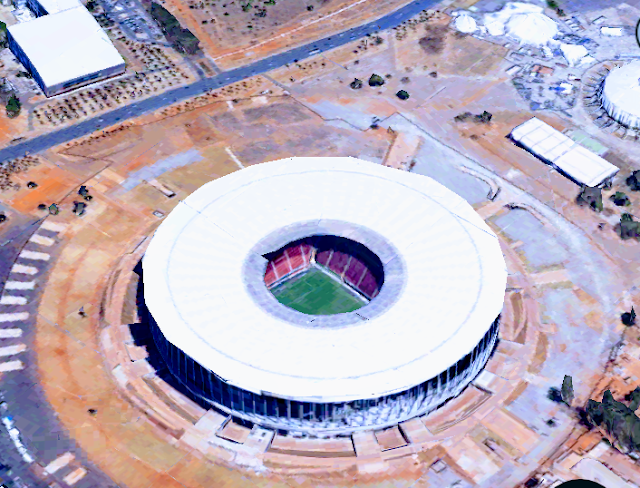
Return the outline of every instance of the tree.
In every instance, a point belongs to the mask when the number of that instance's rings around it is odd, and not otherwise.
[[[637,397],[640,396],[640,389],[635,389],[639,392],[634,391],[635,397],[632,401],[629,407],[620,402],[615,401],[610,391],[606,390],[601,403],[590,399],[587,404],[587,417],[592,424],[601,428],[604,433],[609,439],[612,445],[625,454],[638,450],[640,447],[640,420],[635,414],[631,406],[635,406],[635,401],[640,401]]]
[[[636,387],[632,393],[631,392],[630,399],[629,408],[635,412],[640,406],[640,387]]]
[[[640,170],[637,170],[632,173],[626,180],[627,187],[628,185],[632,191],[640,191]]]
[[[454,121],[457,122],[463,122],[473,116],[474,115],[470,112],[465,112],[463,113],[458,115],[454,117]]]
[[[628,197],[625,193],[617,191],[615,194],[610,196],[609,199],[614,202],[615,206],[627,206],[631,204],[631,203]]]
[[[6,113],[9,118],[15,118],[20,114],[21,110],[21,104],[18,98],[13,94],[6,105]]]
[[[89,12],[94,13],[98,7],[99,6],[96,0],[88,0],[87,4],[86,2],[86,7]]]
[[[385,83],[384,79],[379,75],[375,74],[372,74],[368,81],[369,86],[373,87],[380,86],[384,85]]]
[[[640,238],[640,222],[634,221],[632,215],[628,213],[623,213],[621,217],[620,223],[616,225],[616,229],[621,239],[626,240],[632,238]]]
[[[635,325],[636,314],[632,305],[631,311],[621,314],[621,319],[622,323],[626,326],[631,326]]]
[[[585,185],[582,188],[581,192],[578,196],[576,201],[578,205],[583,206],[587,204],[594,210],[597,212],[601,212],[603,210],[602,195],[602,190],[599,188],[589,187]]]
[[[7,34],[7,28],[5,23],[4,22],[0,22],[0,47],[5,49],[8,45]]]
[[[483,113],[475,116],[476,121],[480,123],[489,124],[492,118],[492,114],[486,111],[483,111]]]
[[[572,377],[566,374],[564,377],[561,392],[562,399],[569,407],[573,401],[574,397],[574,392],[572,382]]]
[[[556,403],[559,403],[563,401],[562,395],[560,390],[556,387],[550,387],[547,393],[547,398],[552,401]]]
[[[401,90],[396,93],[396,95],[397,97],[402,100],[406,100],[409,98],[409,94],[405,90]]]
[[[183,29],[176,18],[167,10],[159,4],[152,2],[150,9],[150,14],[159,25],[164,34],[170,42],[174,44],[176,48],[188,54],[194,54],[199,51],[199,40],[187,29]]]
[[[363,84],[363,82],[357,78],[349,84],[350,88],[354,89],[358,89],[362,88]]]

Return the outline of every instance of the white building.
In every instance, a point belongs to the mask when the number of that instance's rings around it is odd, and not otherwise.
[[[510,135],[511,139],[519,144],[546,163],[551,165],[578,184],[593,187],[597,187],[609,182],[620,169],[593,153],[549,125],[535,117],[513,129]]]
[[[615,120],[628,127],[640,129],[640,61],[633,61],[613,70],[606,77],[601,95],[601,100],[605,109]]]
[[[266,426],[303,431],[336,433],[388,426],[434,409],[463,390],[483,368],[495,344],[506,285],[506,264],[496,235],[466,201],[432,179],[352,158],[300,158],[258,164],[208,183],[178,204],[156,231],[143,260],[144,296],[153,337],[171,372],[201,398],[237,416]],[[293,242],[316,236],[346,238],[357,242],[377,255],[383,266],[383,283],[368,304],[352,312],[326,315],[307,315],[279,303],[264,284],[271,260],[270,255]],[[348,273],[353,254],[345,260]]]
[[[104,31],[84,6],[75,0],[28,0],[28,6],[39,18],[8,27],[9,48],[28,70],[48,97],[52,96],[107,78],[123,73],[125,69],[125,62]]]

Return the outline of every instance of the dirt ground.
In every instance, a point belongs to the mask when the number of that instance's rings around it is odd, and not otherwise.
[[[12,140],[23,137],[27,130],[28,122],[28,111],[23,107],[22,111],[17,117],[12,119],[7,116],[4,107],[0,107],[0,145],[5,146],[9,145]]]
[[[166,0],[165,5],[175,16],[201,40],[201,48],[223,69],[231,69],[267,56],[326,36],[335,31],[338,24],[341,31],[360,24],[363,18],[374,20],[407,4],[408,0],[397,0],[382,2],[371,0],[265,0],[261,1],[243,0],[224,1],[220,0],[191,0],[184,6],[175,0]]]

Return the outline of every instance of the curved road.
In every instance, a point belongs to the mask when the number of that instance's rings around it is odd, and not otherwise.
[[[318,50],[322,52],[336,48],[363,36],[394,27],[423,11],[436,5],[438,0],[417,0],[380,19],[285,52],[263,59],[252,64],[200,80],[190,85],[162,93],[162,94],[134,103],[73,125],[11,146],[0,150],[0,163],[22,156],[27,152],[34,154],[111,126],[119,122],[151,112],[178,102],[259,74],[265,73],[282,66],[312,56],[309,51]]]
[[[323,52],[340,46],[369,34],[394,27],[425,10],[437,4],[437,0],[418,0],[381,19],[262,60],[249,65],[208,78],[202,79],[188,86],[169,91],[65,128],[28,140],[23,141],[0,150],[0,163],[22,156],[26,152],[35,154],[113,125],[119,122],[145,114],[218,88],[311,56],[310,51],[317,50]],[[83,459],[81,451],[58,423],[56,413],[49,405],[37,382],[36,357],[24,358],[28,366],[24,370],[5,373],[4,381],[0,381],[0,416],[12,418],[23,437],[26,448],[31,452],[37,451],[39,464],[47,464],[65,452],[75,452]],[[62,487],[64,483],[50,484],[56,477],[44,480],[33,472],[31,463],[25,461],[18,452],[4,425],[0,425],[0,463],[11,466],[12,474],[3,476],[12,480],[16,488],[55,486]],[[27,240],[35,230],[33,221],[24,221],[11,231],[21,235],[0,239],[0,278],[0,292],[3,287],[12,264],[16,261]],[[89,474],[73,488],[115,488],[113,483],[85,459],[83,464],[89,468]],[[36,314],[39,295],[37,289],[31,298],[32,312]],[[25,328],[25,340],[33,336],[34,330]],[[25,354],[33,354],[30,347]]]

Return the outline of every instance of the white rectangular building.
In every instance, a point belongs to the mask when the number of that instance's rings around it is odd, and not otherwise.
[[[111,42],[107,35],[87,9],[75,0],[39,0],[30,6],[39,17],[33,20],[8,27],[8,39],[11,50],[28,70],[48,97],[72,90],[81,86],[120,74],[125,71],[125,62]]]
[[[510,135],[511,139],[545,162],[551,165],[578,184],[593,187],[597,187],[611,181],[614,175],[618,173],[619,169],[601,157],[593,153],[549,125],[535,117],[513,129]]]

